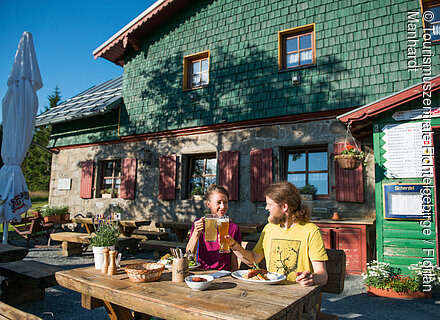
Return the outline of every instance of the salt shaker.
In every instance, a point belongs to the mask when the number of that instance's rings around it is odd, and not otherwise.
[[[108,248],[104,248],[102,251],[103,257],[103,261],[102,265],[101,270],[102,273],[106,273],[108,272],[109,262],[109,250]]]
[[[116,259],[117,251],[113,250],[112,249],[109,253],[110,261],[108,268],[108,275],[116,275],[117,273]]]

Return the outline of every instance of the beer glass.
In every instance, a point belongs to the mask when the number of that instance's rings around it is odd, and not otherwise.
[[[205,241],[210,242],[216,242],[217,240],[217,230],[216,228],[217,218],[210,214],[209,215],[205,215],[204,226],[205,237]]]
[[[219,234],[219,242],[220,248],[219,253],[228,253],[230,252],[228,240],[227,241],[226,235],[228,235],[229,225],[229,218],[228,216],[224,216],[217,219],[217,226]]]

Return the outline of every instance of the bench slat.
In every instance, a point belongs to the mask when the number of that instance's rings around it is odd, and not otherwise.
[[[51,239],[55,241],[80,243],[85,244],[90,244],[91,235],[85,233],[71,232],[55,232],[57,233],[52,233],[50,236]]]
[[[18,261],[4,263],[0,264],[0,273],[10,278],[25,278],[30,280],[34,282],[37,286],[41,288],[45,288],[57,285],[55,278],[55,272],[63,270],[57,267],[34,261],[26,261],[22,260]]]
[[[41,320],[41,318],[31,314],[25,312],[15,308],[7,304],[0,301],[0,319],[13,320],[19,319],[24,320]]]
[[[167,241],[161,240],[146,240],[148,241],[143,241],[139,242],[139,246],[144,250],[153,250],[163,252],[169,252],[171,247],[172,248],[176,248],[177,247],[185,249],[187,244],[186,242]]]

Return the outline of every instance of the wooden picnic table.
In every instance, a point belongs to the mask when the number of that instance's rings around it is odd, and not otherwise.
[[[90,310],[104,305],[111,319],[149,319],[148,315],[166,319],[231,319],[300,319],[302,312],[311,310],[319,302],[320,290],[319,286],[303,287],[295,283],[285,282],[271,285],[248,283],[229,276],[215,279],[211,287],[203,291],[194,291],[184,283],[171,282],[171,271],[165,270],[159,280],[154,282],[138,283],[131,282],[125,272],[121,270],[114,277],[104,274],[92,267],[83,268],[60,271],[56,273],[56,279],[60,285],[82,294],[82,306]],[[215,270],[192,270],[191,274],[210,274]],[[133,263],[133,260],[121,261],[122,265]],[[136,262],[147,262],[144,260],[136,260]]]
[[[188,235],[188,233],[191,229],[192,225],[192,222],[165,221],[161,222],[156,222],[155,226],[158,228],[166,228],[170,229],[174,233],[175,233],[179,242],[184,242]],[[247,236],[247,235],[261,232],[266,224],[267,223],[237,223],[240,228],[243,237]]]
[[[118,220],[118,224],[120,228],[120,230],[123,236],[130,237],[133,231],[140,227],[141,226],[146,226],[150,225],[151,221],[152,220]],[[94,224],[92,218],[85,218],[75,217],[77,218],[72,218],[72,222],[79,223],[84,225],[88,234],[94,233],[95,229]]]
[[[2,263],[16,261],[22,260],[28,253],[29,249],[28,248],[20,247],[4,244],[0,244],[0,263]]]

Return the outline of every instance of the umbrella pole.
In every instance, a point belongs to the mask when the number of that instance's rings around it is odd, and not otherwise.
[[[8,222],[4,222],[3,225],[3,242],[1,243],[6,244],[7,244],[8,236],[8,227],[9,223]]]

